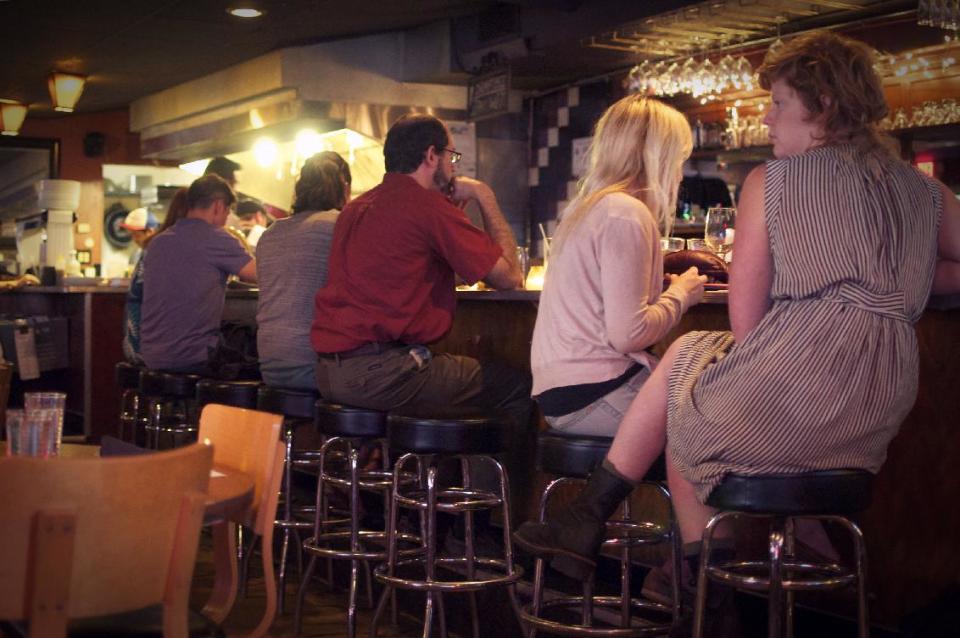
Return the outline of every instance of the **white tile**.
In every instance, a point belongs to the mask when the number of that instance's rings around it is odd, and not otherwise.
[[[539,172],[540,172],[538,167],[532,167],[528,169],[528,184],[530,187],[539,186]]]
[[[555,127],[549,127],[548,130],[548,138],[547,143],[549,148],[553,148],[558,146],[559,142],[559,129]]]
[[[540,167],[545,167],[549,166],[549,148],[540,148],[538,151],[538,158],[537,165]]]
[[[567,182],[567,200],[571,199],[575,197],[577,193],[578,180],[571,180]]]
[[[567,107],[575,107],[579,105],[579,87],[574,86],[568,88],[567,93]]]
[[[569,125],[569,107],[559,107],[557,114],[557,123],[558,127],[565,127]]]

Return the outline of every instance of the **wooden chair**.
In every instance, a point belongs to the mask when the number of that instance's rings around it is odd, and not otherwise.
[[[265,635],[274,620],[277,606],[277,591],[272,552],[273,545],[272,538],[282,476],[284,448],[280,440],[282,417],[274,414],[216,404],[209,404],[204,407],[200,417],[199,440],[212,442],[214,450],[214,465],[243,471],[255,479],[255,493],[251,506],[241,515],[216,523],[212,531],[216,537],[214,559],[217,572],[226,571],[230,578],[218,579],[210,598],[203,610],[204,614],[215,622],[222,623],[231,610],[237,594],[236,523],[243,525],[262,538],[261,552],[266,592],[266,607],[260,624],[247,636],[255,638]]]
[[[163,607],[163,636],[180,638],[188,633],[188,600],[213,456],[210,446],[196,444],[173,451],[135,457],[40,459],[19,456],[0,460],[0,619],[29,622],[28,636],[45,638],[66,635],[68,620],[111,615],[159,604]]]

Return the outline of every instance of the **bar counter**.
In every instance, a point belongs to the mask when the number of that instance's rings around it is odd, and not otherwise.
[[[877,624],[895,628],[906,614],[932,602],[960,575],[960,509],[955,502],[960,491],[960,436],[956,435],[960,416],[960,296],[934,298],[916,326],[920,353],[920,383],[917,401],[891,445],[887,461],[876,479],[873,504],[859,519],[868,545],[872,621]],[[114,383],[114,364],[122,359],[121,342],[125,288],[121,286],[70,286],[62,287],[30,287],[0,294],[0,314],[64,316],[70,319],[70,369],[55,378],[69,396],[68,410],[82,413],[87,436],[115,434],[119,392]],[[457,315],[451,332],[435,346],[439,350],[486,359],[497,359],[529,370],[529,352],[539,297],[539,291],[470,291],[459,291]],[[703,303],[691,309],[679,324],[654,350],[661,354],[673,339],[690,330],[728,329],[725,293],[709,292]],[[252,323],[255,317],[257,289],[229,289],[223,318]],[[850,616],[851,606],[841,601],[840,613]],[[532,492],[522,499],[532,503]]]

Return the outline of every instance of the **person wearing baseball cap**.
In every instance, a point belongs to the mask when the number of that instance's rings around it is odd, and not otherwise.
[[[129,232],[137,248],[131,256],[130,260],[130,264],[135,265],[139,261],[144,246],[148,240],[154,233],[159,224],[155,216],[146,209],[141,207],[133,210],[129,212],[120,226]]]

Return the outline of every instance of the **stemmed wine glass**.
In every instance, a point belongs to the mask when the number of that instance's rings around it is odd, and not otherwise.
[[[704,238],[709,248],[715,253],[722,257],[725,261],[729,261],[729,255],[733,249],[736,209],[731,207],[717,207],[709,207],[706,217]]]

